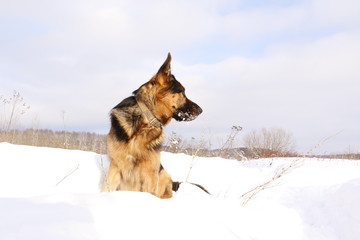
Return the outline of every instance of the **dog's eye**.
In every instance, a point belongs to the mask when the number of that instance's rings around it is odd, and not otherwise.
[[[173,93],[182,93],[186,90],[184,88],[178,81],[174,80],[172,82],[171,80],[171,85],[169,86],[169,90]]]
[[[183,90],[185,89],[181,88],[172,87],[171,90],[171,92],[175,94],[179,93],[183,93],[185,91]]]
[[[174,93],[183,93],[184,91],[180,89],[176,90],[175,89]]]

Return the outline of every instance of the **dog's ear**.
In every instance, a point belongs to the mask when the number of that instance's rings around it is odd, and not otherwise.
[[[167,83],[168,79],[168,78],[171,74],[171,65],[170,67],[171,61],[171,55],[169,52],[168,55],[165,61],[158,71],[158,73],[156,75],[156,81],[160,83],[161,85],[165,85]]]
[[[158,74],[163,74],[167,76],[169,76],[171,73],[171,69],[170,65],[171,61],[171,55],[169,52],[168,55],[165,61],[161,67],[160,68],[158,72]]]

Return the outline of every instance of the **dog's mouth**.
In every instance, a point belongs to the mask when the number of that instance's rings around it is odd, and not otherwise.
[[[191,121],[195,119],[198,115],[194,115],[188,112],[185,112],[180,111],[176,112],[173,116],[173,118],[177,121]]]
[[[187,102],[182,108],[178,109],[177,110],[173,115],[173,118],[177,121],[190,121],[194,120],[197,116],[201,114],[203,110],[196,104],[188,100]]]

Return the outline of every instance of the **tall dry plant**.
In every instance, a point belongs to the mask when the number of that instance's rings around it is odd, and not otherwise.
[[[20,116],[24,115],[30,108],[30,105],[29,105],[25,103],[23,98],[20,93],[14,90],[13,94],[10,98],[6,98],[2,96],[0,96],[0,101],[2,114],[1,112],[0,117],[0,129],[3,130],[8,131],[14,128],[19,120]]]
[[[235,154],[237,159],[242,160],[246,159],[246,158],[243,151],[236,149],[237,143],[236,139],[238,135],[242,130],[243,128],[240,126],[234,126],[236,125],[232,126],[230,134],[228,135],[226,140],[224,144],[220,147],[218,154],[219,157],[228,158],[233,158],[231,157]]]

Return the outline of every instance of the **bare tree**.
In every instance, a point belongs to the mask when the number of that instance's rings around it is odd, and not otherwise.
[[[291,133],[281,128],[273,128],[269,129],[263,128],[259,131],[253,130],[244,136],[243,141],[245,147],[249,149],[253,153],[255,157],[266,157],[287,156],[292,155],[295,149],[295,141]]]

